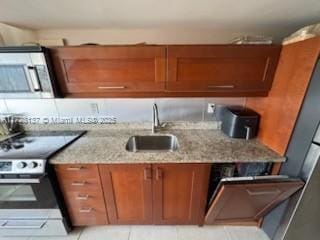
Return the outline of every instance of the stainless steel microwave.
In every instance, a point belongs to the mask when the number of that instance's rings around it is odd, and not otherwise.
[[[54,76],[51,65],[48,49],[40,46],[29,46],[27,47],[0,47],[0,98],[52,98],[57,97],[57,91],[54,80]]]

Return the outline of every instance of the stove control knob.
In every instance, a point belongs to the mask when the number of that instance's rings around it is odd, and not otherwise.
[[[25,162],[18,162],[16,166],[17,166],[18,169],[22,169],[26,167],[27,165],[27,163]]]
[[[30,169],[35,168],[38,166],[38,163],[33,161],[28,164],[28,168],[32,168]]]

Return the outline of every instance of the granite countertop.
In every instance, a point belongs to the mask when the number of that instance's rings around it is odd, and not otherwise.
[[[172,134],[177,137],[179,144],[178,150],[171,152],[130,152],[126,151],[125,146],[130,136],[137,135],[151,135],[150,125],[147,127],[139,125],[123,125],[115,124],[119,126],[92,127],[86,134],[66,148],[58,153],[50,159],[50,163],[55,164],[63,164],[80,163],[85,164],[110,163],[114,164],[121,163],[194,163],[237,162],[282,162],[286,159],[265,146],[261,144],[256,140],[251,140],[233,139],[226,136],[218,129],[216,125],[197,124],[190,126],[190,124],[182,124],[170,125],[163,131],[155,134]],[[83,126],[76,130],[84,128]]]

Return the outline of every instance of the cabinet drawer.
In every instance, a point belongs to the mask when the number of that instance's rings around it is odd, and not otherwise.
[[[77,179],[59,179],[60,185],[61,189],[62,187],[63,192],[99,192],[103,191],[101,189],[100,179],[98,178],[79,178]]]
[[[103,225],[108,223],[107,220],[106,212],[103,210],[99,208],[93,206],[87,205],[83,205],[85,206],[77,207],[73,207],[69,206],[68,209],[71,220],[73,226],[78,226],[97,225]]]
[[[85,205],[96,206],[102,206],[99,208],[103,209],[104,207],[104,201],[103,194],[100,192],[80,191],[74,191],[72,192],[65,192],[64,195],[67,200],[72,203],[72,206],[81,206]]]
[[[97,165],[83,164],[68,164],[64,165],[59,165],[55,166],[55,170],[57,174],[60,177],[64,179],[68,179],[87,178],[95,178],[99,176],[98,168]]]

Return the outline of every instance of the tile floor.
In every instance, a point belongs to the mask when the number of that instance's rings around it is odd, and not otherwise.
[[[0,237],[0,240],[199,240],[269,240],[266,234],[260,229],[255,227],[240,227],[218,226],[206,226],[202,227],[194,226],[100,226],[96,227],[77,228],[67,236],[63,237],[11,237],[13,238],[5,237]]]

